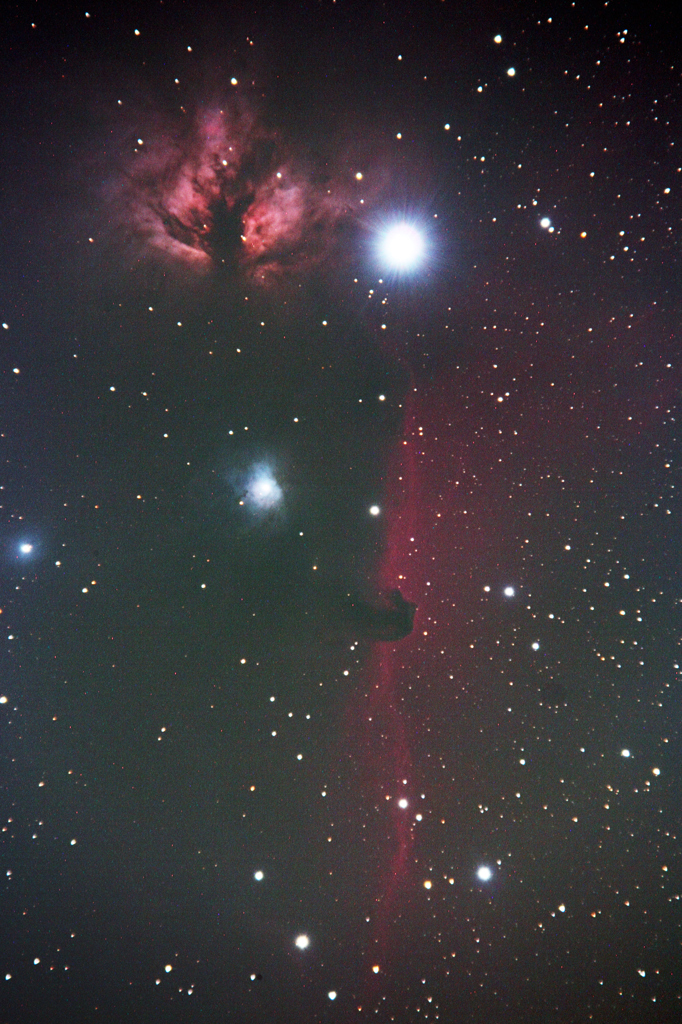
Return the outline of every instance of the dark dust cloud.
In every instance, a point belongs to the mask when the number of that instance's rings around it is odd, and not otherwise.
[[[659,1024],[680,1020],[680,509],[679,505],[681,66],[664,16],[624,5],[464,7],[448,2],[257,4],[251,10],[171,2],[134,8],[16,6],[3,12],[0,326],[0,691],[3,924],[0,952],[1,1021],[221,1020],[262,1024],[323,1021]]]

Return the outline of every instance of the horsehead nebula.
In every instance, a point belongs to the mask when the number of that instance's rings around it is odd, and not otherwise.
[[[143,260],[153,255],[201,274],[222,269],[237,273],[249,283],[264,285],[315,268],[335,250],[342,225],[353,220],[360,208],[360,192],[349,166],[333,170],[296,156],[276,132],[266,127],[243,98],[231,97],[224,102],[203,102],[149,119],[147,115],[129,125],[122,147],[124,157],[117,173],[109,179],[107,198],[125,235]]]

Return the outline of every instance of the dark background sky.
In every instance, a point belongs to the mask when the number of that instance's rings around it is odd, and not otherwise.
[[[19,4],[3,7],[0,124],[0,622],[2,915],[0,1021],[159,1020],[262,1022],[663,1022],[680,1020],[680,530],[679,481],[681,93],[675,26],[638,5],[369,3],[184,4],[172,2],[114,5]],[[406,220],[424,235],[424,260],[406,273],[393,272],[379,252],[385,228]],[[396,588],[418,606],[413,633],[398,641],[382,640]]]

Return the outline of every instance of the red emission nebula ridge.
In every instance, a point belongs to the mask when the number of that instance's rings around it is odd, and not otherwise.
[[[416,649],[413,633],[396,644],[375,644],[368,664],[370,689],[367,716],[377,730],[382,729],[384,743],[377,744],[370,734],[365,749],[379,752],[379,762],[373,765],[381,799],[388,799],[392,833],[392,850],[380,886],[381,892],[374,918],[375,953],[380,962],[388,956],[391,925],[412,860],[413,825],[418,799],[414,784],[408,727],[399,705],[402,688],[411,675]],[[421,496],[415,441],[418,413],[413,389],[407,395],[403,435],[387,467],[384,511],[387,521],[386,549],[379,571],[379,582],[383,590],[399,587],[406,598],[418,600],[423,591],[423,568],[416,543]],[[413,630],[418,630],[422,612],[420,607]]]
[[[421,796],[423,781],[419,768],[413,765],[414,739],[424,722],[411,720],[409,694],[417,692],[428,667],[446,647],[452,654],[457,638],[452,626],[453,580],[461,578],[463,549],[471,557],[484,538],[474,539],[464,526],[456,527],[461,494],[448,484],[453,437],[450,411],[457,406],[452,386],[445,382],[431,387],[409,387],[402,435],[387,469],[384,513],[387,527],[385,552],[379,572],[379,584],[384,591],[398,586],[406,598],[418,603],[413,632],[397,643],[375,644],[368,663],[369,698],[365,705],[364,750],[369,761],[379,800],[388,804],[391,832],[388,854],[374,914],[374,952],[379,963],[390,962],[397,919],[405,918],[412,893],[422,883],[416,875],[418,859],[414,850],[415,823],[426,808]],[[446,606],[451,614],[441,617],[438,610]],[[458,661],[466,660],[463,650],[457,650]]]
[[[452,522],[452,504],[444,504],[442,492],[452,441],[447,412],[453,397],[436,389],[417,388],[412,384],[406,398],[402,435],[386,470],[384,513],[386,524],[386,541],[378,582],[384,592],[399,587],[404,597],[419,604],[412,633],[397,643],[375,643],[367,665],[368,700],[356,712],[363,717],[363,748],[379,802],[387,804],[391,835],[373,917],[373,953],[379,964],[390,961],[396,922],[404,913],[415,885],[414,827],[425,807],[421,797],[420,772],[413,767],[412,726],[405,698],[425,674],[425,663],[439,646],[452,640],[449,628],[445,638],[438,624],[438,612],[455,568],[447,551],[460,548],[450,526],[447,533],[433,526],[444,516]],[[439,436],[448,442],[441,447],[436,441]],[[425,438],[435,441],[425,450]]]

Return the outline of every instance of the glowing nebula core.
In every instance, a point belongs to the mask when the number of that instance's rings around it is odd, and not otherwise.
[[[270,468],[266,465],[253,465],[246,482],[243,503],[254,511],[260,510],[265,511],[275,508],[280,502],[282,498],[282,489],[274,477]]]

